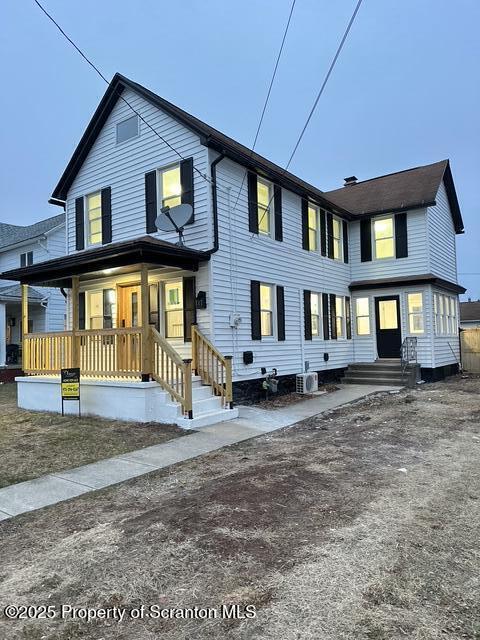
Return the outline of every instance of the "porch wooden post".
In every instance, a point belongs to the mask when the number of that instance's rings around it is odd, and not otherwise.
[[[30,365],[28,347],[25,337],[28,333],[28,324],[29,320],[28,315],[28,284],[21,284],[22,310],[22,334],[21,338],[22,346],[22,369],[30,369]]]
[[[71,300],[72,306],[72,348],[71,352],[72,360],[72,367],[79,367],[80,363],[79,336],[77,336],[77,332],[79,329],[79,276],[72,276]]]
[[[142,381],[149,381],[152,370],[151,365],[151,345],[150,336],[149,313],[149,296],[148,273],[148,268],[146,264],[141,264],[141,317],[142,339],[142,345],[141,349],[142,355]]]

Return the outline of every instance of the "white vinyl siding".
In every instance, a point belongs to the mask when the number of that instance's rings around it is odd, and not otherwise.
[[[140,135],[133,143],[116,144],[116,124],[132,115],[131,109],[121,100],[116,104],[99,134],[77,175],[68,193],[66,208],[68,220],[68,253],[75,253],[75,198],[100,190],[103,185],[110,184],[112,197],[112,242],[124,241],[146,235],[145,189],[145,174],[161,167],[167,167],[179,162],[178,155],[155,135],[153,131],[140,122]],[[191,248],[205,251],[213,247],[213,227],[211,209],[211,185],[199,173],[210,175],[207,163],[208,148],[201,144],[199,137],[180,123],[145,100],[130,89],[126,89],[123,94],[132,105],[170,145],[186,158],[192,157],[198,172],[194,170],[195,222],[185,228],[185,244]],[[175,243],[178,239],[178,233],[174,232],[156,232],[151,236]]]
[[[451,282],[457,282],[456,247],[456,237],[452,218],[444,185],[442,183],[438,191],[436,198],[436,205],[428,208],[428,253],[430,260],[430,272],[438,276]]]

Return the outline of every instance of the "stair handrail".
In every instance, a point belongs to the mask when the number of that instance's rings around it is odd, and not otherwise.
[[[222,397],[225,408],[233,408],[232,357],[233,356],[224,356],[200,330],[196,324],[191,324],[192,353],[192,369],[195,374],[199,375],[203,383],[211,386],[215,394]]]
[[[407,336],[403,341],[401,347],[401,363],[402,379],[409,364],[413,363],[417,364],[417,337]]]
[[[183,412],[191,419],[193,416],[192,381],[192,359],[183,359],[164,337],[151,325],[150,329],[152,361],[153,368],[152,375],[154,379],[163,389],[169,393],[172,398],[181,404]]]

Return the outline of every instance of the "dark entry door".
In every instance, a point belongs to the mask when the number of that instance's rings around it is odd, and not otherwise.
[[[377,350],[379,358],[400,358],[401,340],[400,305],[399,296],[375,297]]]

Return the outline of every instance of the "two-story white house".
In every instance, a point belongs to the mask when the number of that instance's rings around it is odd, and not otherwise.
[[[60,214],[31,225],[23,226],[4,223],[0,223],[0,272],[27,266],[64,255],[65,251],[65,214]],[[9,379],[21,370],[22,323],[21,304],[21,288],[17,281],[0,279],[0,380]],[[28,294],[29,315],[28,332],[43,332],[63,330],[65,326],[65,298],[57,288],[37,288],[31,287]]]
[[[112,417],[176,422],[193,426],[237,415],[232,400],[260,396],[265,373],[275,370],[282,390],[294,388],[296,374],[316,370],[321,380],[338,379],[351,364],[401,359],[402,345],[415,343],[423,379],[436,379],[459,368],[458,293],[465,290],[457,283],[455,235],[464,229],[448,160],[358,183],[353,177],[340,189],[325,193],[283,169],[129,79],[115,75],[49,201],[66,208],[67,255],[3,274],[22,283],[25,297],[29,287],[58,286],[69,291],[69,330],[60,334],[28,334],[28,376],[19,380],[19,405],[30,408],[59,410],[58,372],[63,365],[82,368],[84,411]],[[158,231],[155,222],[161,210],[181,204],[192,205],[192,215],[184,229],[184,246],[177,245],[178,234]]]

